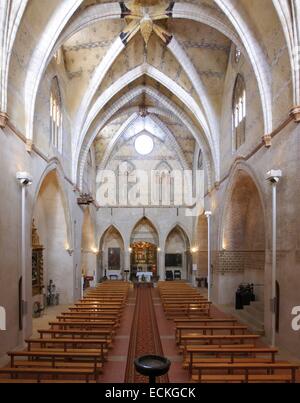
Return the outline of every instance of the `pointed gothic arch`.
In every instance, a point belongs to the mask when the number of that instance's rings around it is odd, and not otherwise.
[[[68,219],[65,209],[65,196],[60,184],[59,177],[56,170],[51,169],[44,177],[39,186],[33,210],[33,218],[39,234],[40,241],[44,248],[44,286],[46,287],[51,279],[56,286],[56,289],[60,296],[60,303],[64,304],[72,302],[74,297],[74,282],[73,261],[72,256],[67,252],[71,249],[68,231]]]

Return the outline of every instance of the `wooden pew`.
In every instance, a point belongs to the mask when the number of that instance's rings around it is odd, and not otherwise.
[[[195,317],[196,314],[198,318],[199,317],[209,317],[210,315],[210,311],[211,303],[205,302],[207,303],[195,304],[183,304],[179,303],[176,305],[165,305],[164,308],[165,313],[167,317],[167,318],[178,317],[182,316],[185,317]]]
[[[119,322],[119,318],[118,315],[109,314],[105,315],[97,316],[98,317],[82,314],[74,314],[70,313],[69,315],[59,315],[56,317],[58,321],[63,322],[74,321],[85,321],[88,323],[92,322],[93,323],[102,322],[107,319],[110,320],[116,320],[116,322]]]
[[[187,345],[196,344],[196,345],[207,344],[213,345],[218,344],[222,344],[229,343],[234,344],[232,343],[242,344],[246,342],[250,342],[255,344],[255,343],[261,336],[254,334],[230,335],[206,335],[194,333],[195,334],[182,335],[181,338],[182,343],[181,346],[184,350]]]
[[[119,309],[123,310],[123,309],[126,304],[126,303],[121,302],[116,303],[112,301],[105,301],[100,299],[90,298],[86,299],[85,297],[85,299],[76,301],[76,304],[82,304],[82,305],[86,304],[97,305],[102,306],[106,308],[110,308]]]
[[[195,364],[193,368],[197,371],[197,375],[193,375],[192,380],[196,382],[222,382],[226,381],[228,382],[235,381],[247,383],[252,382],[287,382],[296,383],[296,372],[299,368],[299,364],[287,363],[235,363],[231,364],[221,363],[219,364]],[[284,371],[289,371],[289,374],[274,374],[274,372],[279,370]],[[226,372],[226,375],[211,374],[212,370],[217,373],[221,370]],[[243,372],[243,374],[235,375],[233,372],[237,370]],[[254,373],[252,371],[262,371],[266,374]],[[210,373],[208,376],[202,373],[208,370]],[[237,380],[238,375],[241,379]]]
[[[106,328],[109,326],[114,327],[112,328],[117,327],[117,322],[112,320],[105,320],[96,322],[76,321],[66,322],[53,321],[49,322],[49,325],[51,329],[55,329],[57,328],[66,330],[70,328],[75,328],[84,330],[85,329],[91,329]]]
[[[87,292],[84,298],[78,301],[75,305],[68,308],[68,312],[63,312],[57,316],[57,320],[49,323],[50,329],[38,329],[39,339],[31,338],[26,340],[29,351],[9,353],[11,358],[11,368],[0,369],[0,375],[7,374],[12,378],[0,380],[1,383],[19,383],[46,382],[53,383],[82,382],[82,380],[57,379],[60,375],[64,378],[71,377],[75,378],[84,377],[86,382],[90,382],[92,374],[97,379],[112,339],[119,322],[128,297],[129,284],[121,282],[106,282]],[[44,377],[51,377],[56,379],[44,379]],[[90,346],[98,348],[86,348]],[[27,379],[29,377],[34,379]]]
[[[99,354],[100,352],[102,362],[106,361],[105,360],[105,355],[108,351],[107,346],[107,341],[104,339],[76,339],[70,338],[72,339],[62,338],[52,338],[48,339],[44,338],[43,339],[39,338],[40,339],[26,339],[25,341],[28,346],[28,351],[32,351],[32,345],[37,345],[37,349],[50,349],[49,345],[53,347],[50,348],[58,348],[59,345],[61,345],[64,352],[66,352],[71,349],[73,350],[83,346],[98,346],[100,347]]]
[[[181,295],[175,294],[168,294],[170,295],[162,294],[160,296],[162,302],[170,302],[170,303],[178,301],[187,302],[191,302],[195,301],[204,302],[208,301],[207,298],[199,294],[191,294],[187,292],[185,292],[185,293]]]
[[[187,308],[188,304],[205,302],[205,297],[185,283],[170,283],[166,282],[158,284],[160,296],[165,313],[169,320],[173,317],[175,328],[175,335],[184,352],[184,366],[191,370],[198,367],[204,372],[208,370],[207,374],[201,374],[201,382],[294,382],[296,370],[294,364],[275,362],[276,349],[262,348],[258,349],[255,345],[259,335],[247,335],[245,326],[238,325],[236,318],[212,318],[209,310],[209,317],[195,317],[194,313],[189,313]],[[221,369],[228,368],[227,374],[213,373],[216,367]],[[276,369],[290,370],[290,374],[273,374]],[[193,375],[193,381],[199,381],[199,374]],[[240,373],[234,372],[235,366],[239,366]],[[174,318],[176,310],[178,310],[178,315]],[[261,374],[262,369],[267,372]],[[231,334],[223,334],[228,332]]]
[[[93,318],[101,318],[102,316],[102,311],[88,310],[77,311],[79,310],[74,311],[72,310],[68,310],[70,311],[63,312],[59,315],[62,316],[70,316],[75,317],[84,315],[85,316]],[[117,312],[118,316],[122,316]]]
[[[98,297],[86,297],[83,299],[78,300],[78,303],[91,303],[100,305],[104,307],[110,307],[118,309],[123,309],[125,305],[126,304],[121,301],[113,301],[109,299],[108,300],[104,300]]]
[[[103,366],[99,350],[83,350],[61,351],[50,349],[44,349],[42,350],[11,352],[7,353],[10,358],[10,364],[12,368],[19,366],[31,367],[32,366],[50,367],[57,368],[55,367],[66,368],[92,368],[96,372],[101,372]]]
[[[85,383],[87,382],[82,380],[76,379],[78,380],[72,380],[66,379],[64,380],[54,379],[48,380],[50,379],[40,379],[39,381],[36,379],[23,379],[17,378],[19,379],[13,379],[9,378],[9,379],[0,378],[0,384],[33,384],[37,383],[48,384],[80,384]],[[89,383],[96,383],[96,381],[94,380],[89,380],[88,384]]]
[[[43,376],[50,376],[54,377],[63,376],[73,376],[77,377],[78,376],[85,377],[86,383],[89,383],[90,377],[94,377],[96,381],[98,378],[98,374],[95,374],[94,369],[80,368],[39,368],[41,367],[35,368],[28,368],[30,367],[22,368],[14,368],[6,367],[4,368],[0,368],[0,374],[9,374],[13,378],[18,378],[19,375],[31,376],[35,377],[39,383]]]
[[[246,348],[241,345],[234,348],[227,348],[224,346],[219,348],[209,347],[204,347],[204,348],[192,346],[188,346],[185,351],[185,353],[183,365],[185,368],[189,368],[190,374],[197,363],[218,363],[218,361],[221,363],[233,363],[238,360],[245,362],[245,361],[252,362],[275,362],[275,357],[278,352],[278,349],[270,348]],[[269,356],[269,359],[257,359],[257,356]],[[211,358],[212,355],[215,358]],[[222,358],[225,356],[227,358]],[[209,358],[206,356],[210,356]]]
[[[70,337],[74,338],[87,339],[99,338],[104,338],[109,345],[112,341],[113,337],[113,333],[112,329],[107,328],[109,329],[87,330],[80,330],[76,329],[70,330],[63,330],[47,329],[49,330],[41,329],[36,330],[39,334],[41,339],[43,339],[44,335],[48,335],[54,338],[58,337],[59,338],[66,337],[70,338]]]
[[[238,323],[237,319],[232,318],[234,319],[210,318],[173,318],[174,322],[177,327],[177,325],[192,324],[201,324],[205,326],[207,325],[216,324],[228,324],[233,326]]]
[[[122,311],[121,309],[117,309],[113,307],[104,306],[96,303],[92,303],[88,302],[87,303],[81,302],[80,303],[76,303],[75,302],[74,307],[85,308],[87,307],[91,309],[95,309],[99,310],[104,313],[116,312],[121,313]]]
[[[228,331],[230,335],[238,334],[239,333],[244,334],[248,330],[247,326],[241,325],[237,325],[233,326],[229,325],[179,325],[177,326],[176,327],[175,335],[177,343],[177,344],[181,345],[181,339],[184,334],[184,332],[192,332],[190,331],[200,332],[204,335],[209,334],[209,332],[212,336],[215,332],[222,331],[222,335],[224,332]]]
[[[98,315],[100,316],[103,311],[101,308],[94,308],[82,306],[78,307],[74,306],[68,308],[68,313],[74,313],[72,312],[91,314]],[[117,312],[117,316],[122,316],[122,312]]]

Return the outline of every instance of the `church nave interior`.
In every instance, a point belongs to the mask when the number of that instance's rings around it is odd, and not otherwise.
[[[146,355],[161,356],[167,371],[156,378],[158,383],[291,383],[300,381],[300,230],[299,124],[300,115],[300,0],[294,0],[41,0],[0,0],[0,168],[2,172],[0,214],[0,383],[147,383],[148,379],[137,359]]]

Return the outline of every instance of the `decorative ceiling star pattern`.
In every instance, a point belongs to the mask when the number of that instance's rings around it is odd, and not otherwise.
[[[121,39],[125,45],[140,31],[147,48],[147,46],[151,36],[154,32],[166,45],[172,40],[172,34],[167,31],[159,22],[163,22],[172,17],[173,8],[175,3],[174,1],[170,2],[168,6],[159,4],[159,0],[136,0],[126,5],[124,1],[120,3],[121,11],[121,17],[125,19],[127,26],[125,30],[120,35]]]

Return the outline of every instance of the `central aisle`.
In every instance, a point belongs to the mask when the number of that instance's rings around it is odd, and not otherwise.
[[[137,290],[136,299],[136,303],[133,320],[128,353],[126,372],[124,381],[127,383],[147,383],[148,379],[136,373],[134,366],[134,359],[140,356],[152,354],[161,356],[164,355],[160,338],[158,326],[153,302],[152,295],[152,291],[147,284],[140,284]],[[157,379],[157,382],[161,382],[168,383],[170,379],[166,376]]]

